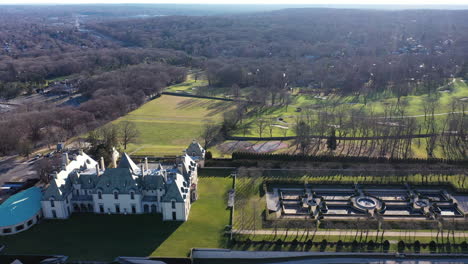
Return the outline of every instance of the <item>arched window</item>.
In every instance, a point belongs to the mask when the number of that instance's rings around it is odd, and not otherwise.
[[[98,194],[98,199],[102,199],[102,191],[99,190],[97,194]]]
[[[131,200],[134,200],[135,199],[134,194],[134,193],[132,190],[130,193]]]
[[[114,199],[117,200],[118,200],[119,193],[117,192],[119,191],[115,191],[113,192],[114,196]]]
[[[51,198],[50,201],[50,205],[51,207],[55,207],[55,202],[53,198]]]

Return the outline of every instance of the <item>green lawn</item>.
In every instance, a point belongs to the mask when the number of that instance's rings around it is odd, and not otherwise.
[[[193,204],[188,221],[184,223],[180,222],[163,222],[160,214],[152,215],[112,215],[74,214],[69,220],[46,220],[26,231],[16,235],[0,237],[0,244],[6,245],[5,254],[56,254],[69,256],[71,260],[81,260],[110,261],[119,256],[165,256],[169,255],[181,257],[186,256],[191,247],[222,247],[226,244],[222,232],[225,226],[229,224],[229,210],[226,210],[226,193],[232,186],[232,178],[226,177],[200,177],[199,186],[200,199]],[[216,174],[220,175],[219,171],[203,173],[208,176]],[[229,171],[223,171],[224,175],[229,175]]]
[[[0,237],[0,244],[6,244],[5,254],[56,254],[69,256],[71,260],[86,260],[109,261],[118,256],[147,256],[176,230],[180,226],[181,222],[163,222],[160,215],[106,215],[84,214],[74,214],[69,220],[45,220],[31,229],[12,236]]]
[[[193,204],[188,221],[184,223],[173,233],[169,237],[164,243],[151,254],[151,256],[183,257],[188,255],[190,249],[195,247],[202,248],[226,248],[227,238],[223,236],[225,226],[229,224],[230,214],[230,210],[226,210],[227,204],[227,192],[232,186],[233,180],[229,177],[201,177],[200,180],[199,193],[201,198]]]
[[[223,113],[232,107],[232,103],[223,101],[218,101],[206,99],[191,98],[175,96],[164,95],[145,104],[136,110],[113,122],[118,123],[124,120],[134,122],[140,132],[140,135],[136,143],[129,145],[127,152],[137,155],[172,155],[181,154],[181,151],[186,148],[193,139],[199,138],[205,124],[212,122],[221,122]]]

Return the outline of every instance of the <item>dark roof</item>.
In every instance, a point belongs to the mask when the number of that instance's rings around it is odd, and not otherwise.
[[[118,165],[118,168],[125,168],[129,169],[133,172],[134,172],[138,171],[138,167],[131,159],[126,153],[124,153],[121,160],[120,161]]]
[[[100,178],[96,186],[97,189],[101,189],[105,193],[113,193],[114,190],[118,190],[121,193],[128,193],[132,189],[138,193],[138,188],[137,181],[134,179],[136,178],[128,168],[108,168]]]

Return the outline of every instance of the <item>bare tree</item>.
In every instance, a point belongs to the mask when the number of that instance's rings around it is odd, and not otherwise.
[[[263,119],[259,119],[258,121],[257,119],[256,125],[257,131],[259,135],[259,137],[262,137],[262,135],[268,124],[268,121]]]
[[[124,150],[126,150],[129,143],[131,143],[135,142],[139,135],[139,132],[134,123],[128,121],[124,121],[119,124],[119,126],[120,140],[122,145],[124,146]]]
[[[204,142],[204,149],[208,149],[215,141],[221,137],[220,133],[221,129],[222,128],[218,125],[210,123],[207,123],[204,127],[201,136]]]

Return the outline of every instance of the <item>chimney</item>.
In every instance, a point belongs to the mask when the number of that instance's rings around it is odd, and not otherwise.
[[[144,168],[144,164],[139,165],[141,166],[141,176],[144,177],[144,172],[145,172]]]
[[[99,164],[96,164],[96,174],[99,178],[100,175]]]
[[[105,166],[104,159],[105,158],[101,157],[100,162],[101,170],[105,171],[103,170],[105,170]]]
[[[84,154],[83,149],[79,149],[79,155],[83,155]]]
[[[145,164],[146,170],[149,170],[148,159],[149,158],[145,157]]]
[[[62,165],[65,166],[69,165],[69,157],[67,152],[65,152],[64,154],[63,152],[62,159]]]
[[[112,164],[113,168],[117,168],[117,159],[118,157],[116,153],[115,146],[114,148],[113,146],[111,155],[112,157]]]

